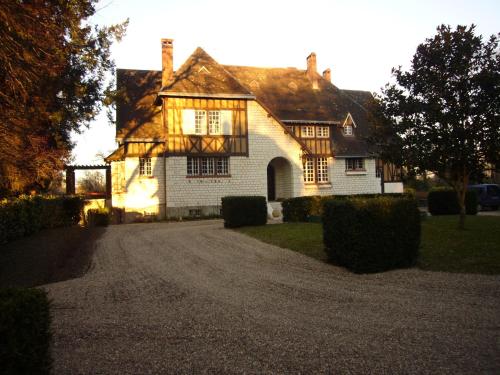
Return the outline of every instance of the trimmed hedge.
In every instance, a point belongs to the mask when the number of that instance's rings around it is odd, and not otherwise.
[[[265,225],[267,221],[267,207],[266,198],[262,196],[228,196],[222,198],[222,216],[224,220],[224,226],[227,228],[235,228],[245,226]]]
[[[20,196],[22,197],[0,201],[0,244],[6,243],[29,235],[37,232],[43,229],[75,225],[80,221],[84,204],[83,198],[76,196],[59,197],[45,196]]]
[[[416,200],[408,197],[376,197],[368,199],[359,198],[337,199],[329,200],[324,203],[323,226],[324,244],[329,260],[356,273],[369,273],[386,271],[391,269],[409,267],[415,265],[418,255],[421,234],[420,215]]]
[[[437,189],[434,189],[429,192],[427,200],[429,212],[433,215],[458,215],[460,212],[460,208],[457,195],[454,190],[447,188],[441,188]],[[468,215],[476,215],[477,213],[478,200],[477,193],[473,191],[467,191],[465,199],[466,213]]]
[[[283,222],[296,222],[319,221],[315,218],[320,218],[323,213],[323,208],[324,202],[334,199],[341,200],[356,198],[364,198],[387,197],[393,198],[404,197],[413,197],[411,193],[405,193],[403,194],[395,193],[389,194],[371,194],[349,195],[337,195],[315,196],[307,196],[285,199],[282,203]]]
[[[50,322],[50,304],[45,291],[37,289],[6,289],[0,291],[0,362],[1,366],[0,373],[5,374],[49,374],[51,368],[50,343],[51,339]]]

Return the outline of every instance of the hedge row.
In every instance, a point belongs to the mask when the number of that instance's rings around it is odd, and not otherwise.
[[[0,201],[0,244],[6,243],[29,235],[39,231],[42,229],[73,225],[78,223],[81,218],[84,202],[83,198],[76,196],[61,197],[39,196],[20,196],[22,197]]]
[[[267,207],[266,198],[262,196],[228,196],[222,198],[222,216],[224,220],[224,226],[227,228],[235,228],[245,226],[265,225],[267,221]]]
[[[1,366],[0,373],[5,374],[49,374],[51,367],[50,344],[51,339],[50,322],[50,304],[44,291],[36,289],[6,289],[0,291],[0,362]]]
[[[417,260],[421,234],[420,215],[416,200],[408,197],[375,197],[370,199],[354,198],[332,199],[324,203],[323,224],[323,230],[325,249],[331,262],[345,267],[356,273],[363,273],[380,272],[392,269],[413,266]]]
[[[441,188],[439,189],[435,189],[430,191],[427,199],[429,212],[433,215],[456,215],[460,213],[460,208],[457,195],[453,189]],[[478,199],[476,191],[467,191],[465,199],[466,213],[468,215],[476,215],[477,213]]]
[[[334,199],[340,200],[349,199],[352,197],[361,198],[366,198],[387,197],[396,198],[405,196],[410,197],[410,194],[399,194],[395,193],[393,194],[373,194],[351,195],[338,195],[316,196],[306,196],[286,199],[282,203],[283,221],[288,222],[300,222],[313,221],[317,218],[321,217],[323,213],[323,208],[324,202]]]

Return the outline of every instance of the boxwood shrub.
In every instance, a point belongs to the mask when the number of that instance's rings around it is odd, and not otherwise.
[[[0,373],[5,374],[49,374],[51,368],[50,345],[51,338],[50,323],[50,304],[45,292],[37,289],[2,289],[0,293],[0,362],[1,366]]]
[[[265,225],[267,221],[267,207],[266,198],[262,196],[228,196],[222,198],[222,216],[224,220],[224,226],[227,228],[233,228],[247,226]]]
[[[78,196],[21,196],[21,197],[10,199],[5,199],[0,201],[0,244],[24,237],[43,229],[75,225],[80,221],[83,209],[84,199]]]
[[[457,194],[454,190],[447,188],[438,188],[430,191],[427,198],[428,210],[433,215],[458,215],[460,211]],[[478,200],[477,193],[473,191],[467,191],[465,199],[466,213],[468,215],[476,215],[477,213]]]
[[[416,200],[408,197],[375,197],[373,198],[353,198],[328,200],[324,203],[323,226],[324,244],[329,260],[334,263],[343,266],[356,273],[371,273],[413,266],[417,260],[421,234],[420,215]]]
[[[341,200],[355,198],[370,198],[381,197],[396,198],[405,196],[412,197],[411,193],[400,194],[398,193],[393,193],[391,194],[372,194],[350,195],[337,195],[315,196],[307,196],[285,199],[282,203],[283,221],[288,222],[297,222],[318,221],[321,217],[323,213],[323,208],[324,202],[333,199]]]

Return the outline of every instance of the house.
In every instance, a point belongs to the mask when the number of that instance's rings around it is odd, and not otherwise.
[[[173,72],[173,40],[162,39],[162,71],[117,69],[118,102],[116,116],[116,137],[119,147],[106,159],[112,166],[112,206],[124,210],[126,222],[141,216],[174,217],[216,214],[220,212],[221,197],[229,195],[262,195],[273,201],[296,196],[393,192],[402,191],[402,185],[394,174],[371,153],[364,139],[369,134],[370,120],[368,105],[374,99],[368,91],[341,90],[332,84],[329,68],[320,75],[317,71],[316,56],[313,52],[308,56],[306,69],[286,68],[265,68],[222,65],[198,47],[177,71]]]

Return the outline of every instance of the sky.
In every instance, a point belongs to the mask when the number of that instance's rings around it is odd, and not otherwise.
[[[353,89],[377,92],[391,79],[391,68],[398,66],[408,67],[418,45],[434,35],[439,24],[448,24],[452,26],[476,24],[476,34],[482,34],[484,38],[500,31],[500,0],[488,0],[326,0],[246,0],[101,0],[91,22],[100,25],[111,25],[129,19],[129,25],[125,39],[112,47],[112,56],[118,68],[161,70],[161,38],[174,38],[174,69],[178,68],[197,47],[201,47],[221,64],[269,67],[294,67],[305,70],[307,56],[312,52],[316,53],[319,72],[331,68],[333,84],[342,89]],[[110,154],[116,147],[114,126],[110,125],[104,111],[82,133],[72,136],[76,146],[73,151],[74,164],[102,164],[102,159],[97,154]]]

